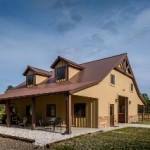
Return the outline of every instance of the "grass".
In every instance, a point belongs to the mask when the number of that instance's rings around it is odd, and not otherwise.
[[[150,125],[150,121],[141,121],[137,122],[137,124],[141,124]]]
[[[121,129],[120,129],[108,132],[104,132],[104,133],[99,132],[94,134],[90,134],[83,136],[75,138],[59,143],[54,144],[52,148],[51,146],[51,149],[56,150],[120,150],[118,149],[124,150],[128,150],[126,149],[133,150],[146,150],[150,149],[150,128],[142,128],[129,127]]]

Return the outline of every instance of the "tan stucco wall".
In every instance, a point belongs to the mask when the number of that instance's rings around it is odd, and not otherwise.
[[[36,81],[35,79],[36,83],[35,82],[36,85],[39,84],[48,78],[48,77],[43,76],[39,75],[35,75]]]
[[[76,69],[72,67],[68,67],[68,79],[70,79],[80,71],[81,70]]]
[[[130,91],[130,84],[132,83],[134,84],[131,78],[128,77],[115,70],[112,70],[105,78],[102,82],[97,85],[94,86],[78,92],[73,95],[77,95],[84,96],[94,97],[98,99],[99,100],[98,103],[99,107],[98,112],[98,116],[109,116],[110,112],[109,107],[110,109],[110,104],[114,104],[114,113],[117,117],[118,113],[118,103],[114,101],[116,100],[114,99],[118,99],[119,94],[121,96],[128,97],[128,100],[132,102],[130,103],[132,104],[128,105],[128,112],[129,116],[132,116],[137,115],[137,106],[138,104],[143,105],[142,101],[141,101],[136,92],[135,87],[133,92]],[[116,83],[113,87],[110,83],[110,75],[113,74],[114,74],[116,79]]]

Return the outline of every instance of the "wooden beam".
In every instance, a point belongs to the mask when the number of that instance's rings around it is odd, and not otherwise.
[[[71,95],[66,95],[66,129],[65,134],[71,134]]]
[[[35,130],[36,126],[36,110],[35,97],[32,97],[32,122],[31,129],[34,130]]]
[[[5,103],[5,107],[7,116],[6,122],[8,127],[12,126],[11,125],[11,121],[10,110],[10,101],[8,99]]]

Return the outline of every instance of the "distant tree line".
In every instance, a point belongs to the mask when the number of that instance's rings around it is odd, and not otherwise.
[[[143,93],[142,95],[144,99],[144,100],[146,103],[145,111],[146,113],[150,113],[150,99],[148,95],[149,94]]]

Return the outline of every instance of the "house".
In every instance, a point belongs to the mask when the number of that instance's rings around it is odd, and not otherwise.
[[[47,118],[54,117],[58,116],[62,118],[63,123],[66,127],[66,133],[71,133],[71,126],[78,127],[101,128],[118,125],[118,123],[129,123],[138,121],[138,107],[144,107],[144,102],[140,93],[131,67],[126,53],[118,55],[81,64],[78,64],[62,57],[58,56],[58,57],[51,66],[52,71],[47,71],[30,66],[27,67],[23,74],[27,80],[17,86],[13,90],[9,91],[4,94],[0,95],[0,103],[6,105],[7,118],[7,125],[10,126],[10,111],[16,111],[19,116],[26,116],[31,118],[32,129],[35,129],[39,119],[46,120]]]

